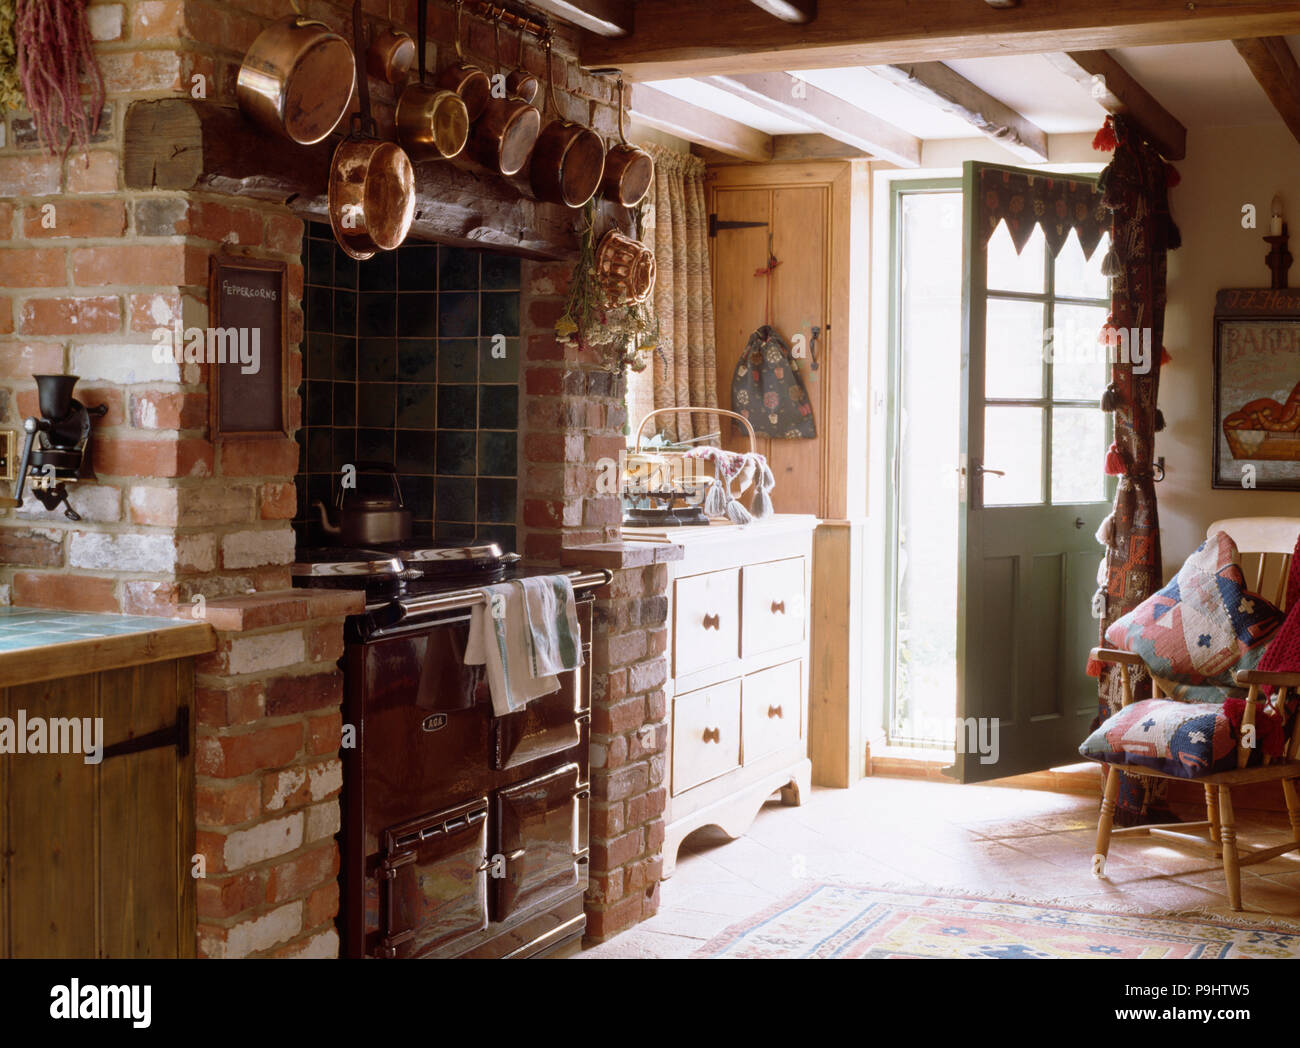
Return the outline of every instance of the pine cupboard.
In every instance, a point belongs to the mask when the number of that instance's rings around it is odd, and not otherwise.
[[[16,674],[0,670],[0,718],[101,718],[104,756],[99,764],[87,764],[82,753],[6,753],[0,756],[0,958],[193,957],[195,952],[194,801],[193,655],[213,646],[208,626],[165,630],[151,646],[156,661],[25,683],[9,683]],[[67,669],[121,661],[101,649],[41,663]]]

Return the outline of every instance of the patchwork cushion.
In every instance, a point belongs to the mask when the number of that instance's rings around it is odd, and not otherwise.
[[[1269,601],[1247,589],[1236,544],[1225,532],[1216,532],[1191,555],[1170,583],[1110,626],[1105,635],[1109,646],[1137,654],[1172,697],[1187,702],[1223,702],[1224,694],[1240,696],[1245,692],[1234,684],[1234,672],[1256,668],[1268,640],[1281,623],[1284,614]]]
[[[1079,748],[1084,757],[1109,763],[1148,767],[1184,778],[1194,778],[1235,767],[1236,740],[1223,705],[1211,703],[1192,703],[1159,699],[1149,699],[1132,704],[1106,720]]]

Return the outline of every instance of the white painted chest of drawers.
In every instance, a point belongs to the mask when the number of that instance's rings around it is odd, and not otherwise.
[[[807,755],[809,646],[813,516],[782,515],[741,527],[730,525],[675,529],[625,528],[624,539],[651,540],[661,536],[685,548],[684,559],[669,564],[669,740],[664,876],[672,875],[681,839],[700,826],[716,825],[733,838],[745,833],[765,801],[779,789],[784,803],[798,805],[810,787],[811,765]]]

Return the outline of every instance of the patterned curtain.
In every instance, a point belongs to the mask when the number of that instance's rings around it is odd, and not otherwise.
[[[1099,180],[1105,206],[1111,213],[1111,253],[1103,267],[1112,278],[1112,311],[1100,341],[1113,345],[1122,338],[1148,340],[1150,366],[1145,374],[1137,374],[1125,354],[1118,354],[1102,407],[1113,412],[1115,440],[1107,456],[1106,471],[1119,477],[1114,510],[1098,534],[1106,548],[1095,606],[1101,611],[1100,633],[1103,646],[1107,627],[1149,597],[1162,583],[1161,549],[1153,471],[1155,434],[1164,424],[1157,407],[1160,367],[1168,359],[1163,348],[1164,317],[1167,298],[1167,253],[1182,243],[1169,211],[1168,188],[1177,183],[1177,174],[1129,120],[1118,116],[1110,118],[1095,142],[1099,149],[1114,148],[1114,158]],[[1116,825],[1172,821],[1163,780],[1124,777],[1116,814]],[[1099,678],[1099,716],[1093,727],[1121,708],[1120,674],[1115,666],[1091,664],[1088,671]]]
[[[646,372],[630,376],[628,399],[629,420],[633,430],[649,410],[682,406],[717,408],[716,344],[708,238],[708,216],[705,187],[705,164],[700,158],[651,144],[644,147],[655,159],[656,171],[651,206],[646,209],[644,241],[655,253],[657,272],[654,302],[659,328],[658,350]],[[687,439],[721,430],[717,414],[664,415],[648,427],[647,434],[661,428],[673,439]]]
[[[1086,258],[1091,258],[1108,224],[1109,216],[1102,204],[1100,193],[1090,182],[1060,178],[995,167],[983,167],[980,172],[979,190],[982,200],[983,232],[985,243],[1004,220],[1017,253],[1022,252],[1037,226],[1042,228],[1051,258],[1058,256],[1071,231],[1075,230]]]

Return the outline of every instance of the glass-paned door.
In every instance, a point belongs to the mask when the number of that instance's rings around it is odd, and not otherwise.
[[[1106,348],[1098,342],[1109,309],[1109,288],[1100,266],[1108,247],[1105,237],[1088,258],[1073,230],[1054,257],[1039,225],[1018,253],[1005,223],[984,240],[989,221],[977,190],[983,165],[969,163],[964,178],[963,348],[958,580],[956,774],[963,781],[983,781],[1073,761],[1096,706],[1095,682],[1083,674],[1089,648],[1096,640],[1090,604],[1102,551],[1093,536],[1109,510],[1112,485],[1102,471],[1111,422],[1098,405],[1110,375]]]

